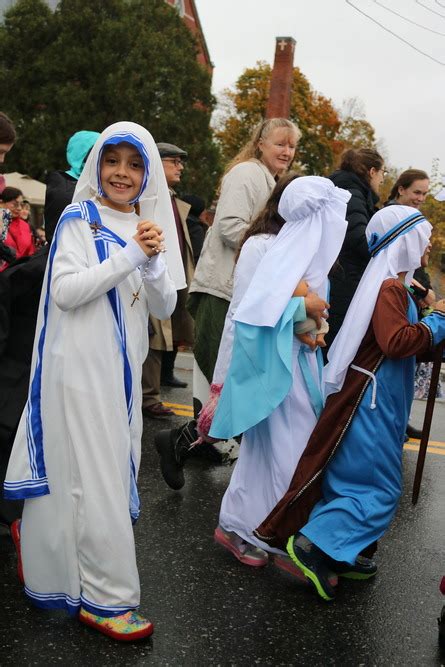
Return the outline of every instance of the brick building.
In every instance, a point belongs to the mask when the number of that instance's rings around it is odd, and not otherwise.
[[[274,62],[271,78],[269,96],[266,111],[266,118],[280,117],[289,118],[290,114],[291,97],[293,80],[293,70],[294,54],[296,42],[292,37],[276,37],[276,46]]]
[[[196,38],[198,46],[198,62],[207,68],[211,75],[213,71],[213,64],[211,61],[196,7],[194,0],[166,0],[167,3],[173,6],[177,9],[185,24]]]

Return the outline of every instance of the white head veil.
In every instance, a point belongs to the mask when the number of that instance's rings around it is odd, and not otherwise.
[[[278,211],[282,218],[286,221],[273,244],[261,260],[249,286],[234,316],[235,320],[253,325],[274,327],[283,313],[297,284],[304,278],[308,283],[311,291],[316,291],[320,297],[326,298],[327,286],[327,275],[339,253],[345,236],[347,225],[345,218],[347,203],[351,196],[348,191],[338,188],[328,179],[316,176],[295,178],[283,191],[279,204]]]
[[[186,283],[174,216],[169,192],[159,152],[152,136],[144,127],[132,122],[123,121],[113,124],[104,130],[94,145],[88,157],[75,189],[73,202],[84,201],[94,196],[103,194],[100,182],[100,159],[105,145],[126,142],[136,147],[143,158],[146,171],[141,190],[135,201],[139,203],[141,219],[153,221],[164,230],[166,252],[165,256],[169,272],[178,290],[186,287]]]
[[[329,362],[324,370],[325,396],[341,390],[349,366],[353,360],[369,326],[382,282],[391,277],[397,277],[398,273],[407,271],[406,282],[410,283],[413,273],[421,264],[421,258],[428,244],[432,227],[417,209],[408,206],[392,205],[381,210],[372,217],[366,229],[366,234],[371,254],[371,258],[358,286],[341,327],[328,353]]]

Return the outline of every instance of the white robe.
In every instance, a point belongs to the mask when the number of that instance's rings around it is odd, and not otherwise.
[[[148,351],[148,312],[161,319],[169,318],[176,302],[176,290],[160,255],[149,261],[133,238],[139,218],[135,213],[121,213],[97,204],[102,223],[128,244],[124,248],[114,243],[109,245],[109,258],[99,263],[92,230],[84,220],[68,220],[61,228],[53,264],[47,326],[42,361],[41,404],[44,458],[50,494],[26,500],[22,523],[22,552],[26,592],[38,607],[66,608],[73,614],[82,605],[94,613],[113,615],[138,606],[140,594],[130,507],[137,513],[133,481],[139,469],[142,428],[141,401],[141,368]],[[117,286],[125,325],[127,352],[132,375],[133,409],[129,424],[123,378],[123,356],[107,292]],[[13,484],[30,478],[25,409],[15,441],[6,480]],[[37,344],[43,321],[44,299],[48,275],[47,267],[37,323],[31,379],[36,368]],[[133,295],[141,287],[142,275],[144,286],[132,307]]]
[[[234,532],[246,541],[269,551],[281,553],[258,539],[252,534],[286,492],[305,445],[316,423],[316,418],[299,365],[298,356],[302,343],[294,336],[292,357],[293,383],[289,392],[280,405],[265,419],[244,433],[237,462],[228,487],[222,501],[219,523],[224,530]],[[275,239],[275,235],[257,235],[250,238],[243,247],[243,252],[236,266],[233,297],[227,316],[213,380],[217,384],[223,383],[231,360],[234,332],[233,316],[252,279],[259,262]],[[316,386],[320,388],[319,372],[315,353],[308,351],[307,355],[310,371]]]

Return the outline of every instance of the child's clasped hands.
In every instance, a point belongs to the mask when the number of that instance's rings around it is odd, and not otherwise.
[[[148,257],[152,257],[162,252],[165,252],[164,237],[162,229],[155,223],[150,221],[140,221],[137,226],[137,233],[133,236],[134,240],[138,243]]]

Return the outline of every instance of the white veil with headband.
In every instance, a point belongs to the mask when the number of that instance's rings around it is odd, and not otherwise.
[[[118,143],[119,139],[135,145],[142,154],[147,169],[141,191],[136,201],[139,205],[141,219],[154,222],[162,228],[165,237],[166,261],[170,275],[174,282],[177,290],[185,288],[186,283],[176,227],[170,196],[159,152],[152,136],[144,127],[132,122],[125,121],[115,123],[104,130],[92,148],[76,186],[73,202],[83,201],[102,194],[98,177],[99,171],[99,163],[104,145],[108,143]]]
[[[358,286],[341,327],[328,353],[328,363],[324,370],[325,396],[340,391],[343,385],[346,374],[368,329],[382,283],[388,278],[395,277],[401,272],[407,272],[406,283],[410,284],[414,271],[421,266],[421,258],[429,242],[432,226],[417,209],[408,206],[392,205],[381,210],[372,217],[366,229],[366,234],[371,253],[371,258]]]
[[[311,291],[316,291],[321,298],[327,297],[327,275],[338,255],[342,246],[347,227],[345,217],[347,204],[352,194],[335,186],[329,179],[316,176],[297,177],[287,185],[282,194],[279,204],[278,211],[285,222],[272,245],[260,262],[247,290],[234,315],[234,320],[252,325],[274,327],[282,315],[291,298],[296,285],[304,278],[308,283]]]

